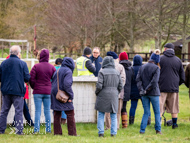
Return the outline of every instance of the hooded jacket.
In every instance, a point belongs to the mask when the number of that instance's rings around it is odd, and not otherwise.
[[[59,86],[60,90],[65,91],[69,96],[69,100],[73,100],[74,96],[72,88],[73,79],[72,74],[75,67],[75,65],[73,59],[69,58],[70,57],[65,57],[63,60],[63,61],[58,73],[59,77]],[[51,109],[58,111],[65,111],[74,110],[74,107],[72,102],[68,102],[64,103],[60,102],[56,99],[56,95],[58,91],[57,82],[57,71],[56,71],[53,76],[52,81],[51,98]]]
[[[50,95],[51,93],[51,79],[53,75],[56,70],[54,66],[48,63],[49,59],[49,51],[47,49],[43,49],[40,54],[40,56],[39,63],[34,65],[30,73],[31,76],[30,81],[30,85],[33,90],[33,94],[45,94]]]
[[[162,92],[166,92],[170,93],[175,92],[179,92],[179,85],[180,85],[185,82],[185,75],[181,60],[177,57],[175,55],[174,50],[167,50],[162,53],[164,54],[160,59],[160,68],[161,66],[160,73],[160,77],[159,81],[160,91]]]
[[[131,66],[132,65],[130,61],[126,60],[121,60],[119,63],[125,68],[126,80],[124,87],[124,97],[123,101],[129,101],[130,99],[131,88],[131,84],[133,76],[133,70]]]
[[[95,105],[95,109],[101,112],[116,113],[117,113],[118,109],[118,96],[120,92],[122,89],[122,81],[120,77],[120,73],[115,69],[115,64],[113,58],[110,56],[108,56],[104,58],[102,64],[102,68],[99,73],[98,76],[98,81],[96,85],[96,89],[95,94],[96,92],[97,97]]]
[[[134,75],[132,79],[131,86],[131,90],[130,99],[141,99],[141,96],[139,95],[139,91],[137,87],[136,78],[137,74],[139,70],[142,65],[142,57],[139,55],[135,55],[133,59],[133,69]]]

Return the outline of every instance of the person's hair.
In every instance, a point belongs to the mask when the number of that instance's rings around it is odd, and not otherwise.
[[[94,47],[93,50],[96,49],[98,49],[100,53],[100,49],[99,47]]]
[[[10,55],[16,55],[17,56],[20,52],[21,54],[21,49],[19,45],[13,45],[10,49]]]
[[[62,64],[63,60],[64,59],[58,58],[55,60],[55,64],[57,65]]]

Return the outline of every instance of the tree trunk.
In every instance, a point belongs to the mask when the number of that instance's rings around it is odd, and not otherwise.
[[[134,50],[134,15],[131,11],[130,16],[130,52],[133,52]]]
[[[159,18],[158,27],[158,31],[156,35],[155,48],[158,49],[162,50],[161,44],[162,42],[162,21],[163,11],[162,7],[163,3],[163,0],[159,0]]]
[[[188,53],[188,41],[186,40],[187,36],[187,28],[188,20],[187,11],[187,7],[189,3],[189,0],[184,0],[183,13],[183,23],[182,38],[182,42],[183,44],[182,49],[182,53]],[[188,55],[184,55],[186,56],[183,58],[188,59]]]

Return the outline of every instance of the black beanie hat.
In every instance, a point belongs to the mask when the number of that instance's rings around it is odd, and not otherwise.
[[[87,47],[86,47],[83,52],[83,55],[90,55],[92,53],[91,48]]]
[[[57,58],[55,62],[56,65],[58,65],[58,63],[62,64],[63,59],[59,58]]]
[[[172,43],[168,43],[164,45],[164,47],[174,49],[174,45]]]

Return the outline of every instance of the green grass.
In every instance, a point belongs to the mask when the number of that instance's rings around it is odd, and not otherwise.
[[[73,72],[73,76],[77,76],[77,71],[76,66]]]
[[[190,107],[188,93],[188,89],[183,85],[181,86],[180,87],[180,94],[179,92],[180,101],[179,99],[180,105],[180,111],[178,119],[178,122],[179,128],[178,128],[174,130],[171,126],[169,127],[165,127],[162,121],[162,135],[156,135],[154,128],[154,115],[153,111],[151,111],[152,115],[152,124],[146,128],[146,131],[144,135],[139,134],[140,124],[142,118],[143,112],[143,110],[141,102],[138,103],[138,107],[136,112],[135,123],[134,125],[130,125],[127,129],[123,129],[121,128],[118,130],[117,137],[114,138],[110,137],[110,130],[105,131],[105,137],[103,138],[99,138],[98,135],[97,125],[93,123],[78,123],[76,124],[77,130],[77,134],[81,136],[76,137],[68,136],[67,133],[67,127],[66,125],[62,125],[63,132],[63,136],[54,136],[52,132],[52,134],[45,134],[45,129],[44,124],[41,128],[41,134],[33,135],[31,134],[33,129],[27,126],[23,131],[27,134],[23,136],[13,135],[8,134],[12,131],[8,127],[6,130],[5,134],[1,135],[0,134],[0,139],[1,143],[8,142],[17,142],[22,143],[33,142],[38,143],[38,142],[42,143],[42,142],[46,143],[53,142],[95,142],[99,143],[100,142],[113,142],[113,143],[117,142],[121,143],[122,142],[142,143],[149,142],[153,142],[157,143],[164,142],[172,142],[170,143],[177,142],[190,142],[190,123],[189,119],[190,115]],[[171,115],[167,113],[165,113],[167,120],[171,119]],[[129,112],[130,103],[127,105],[127,109]],[[53,126],[52,124],[52,128],[53,130]],[[29,133],[30,128],[31,130]]]

